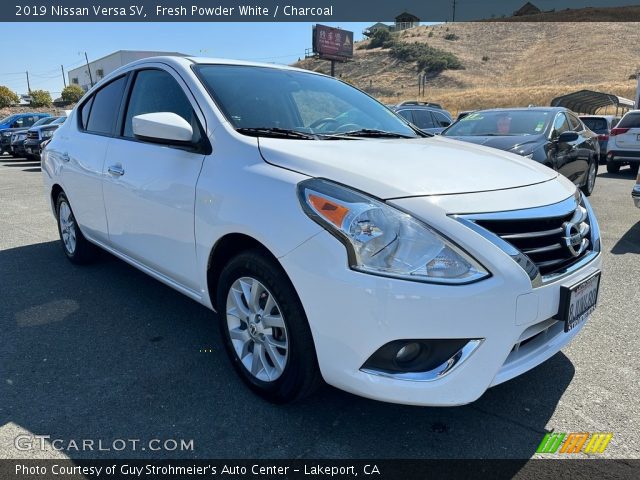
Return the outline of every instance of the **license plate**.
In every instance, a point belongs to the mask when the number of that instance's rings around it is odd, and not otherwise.
[[[560,306],[558,319],[564,322],[564,332],[569,332],[585,320],[595,310],[598,298],[599,287],[601,272],[597,272],[586,279],[570,287],[561,287],[560,296]]]
[[[32,149],[30,148],[26,148],[26,152],[30,154],[32,153]]]

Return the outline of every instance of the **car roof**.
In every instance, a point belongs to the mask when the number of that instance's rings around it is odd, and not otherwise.
[[[576,113],[564,107],[555,107],[547,106],[549,107],[539,106],[535,107],[515,107],[509,108],[505,107],[503,108],[498,108],[478,110],[473,111],[473,113],[488,112],[494,111],[497,112],[522,111],[538,111],[561,112],[565,112]]]
[[[610,119],[619,118],[619,116],[613,115],[597,115],[593,114],[591,115],[579,115],[580,118],[603,118]]]

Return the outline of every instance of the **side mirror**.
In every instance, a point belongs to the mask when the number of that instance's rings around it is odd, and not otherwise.
[[[556,140],[556,142],[561,143],[570,143],[576,141],[579,137],[578,133],[570,131],[566,132],[564,132],[559,135]]]
[[[175,113],[169,112],[155,112],[151,113],[138,115],[133,117],[132,122],[133,132],[135,136],[152,142],[169,144],[176,143],[183,144],[190,143],[193,137],[193,130],[190,124],[184,119]]]

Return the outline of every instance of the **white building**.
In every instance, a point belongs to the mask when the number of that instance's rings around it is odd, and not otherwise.
[[[86,64],[85,64],[68,72],[69,85],[75,84],[80,86],[86,91],[94,84],[110,73],[118,68],[136,60],[149,57],[171,55],[188,56],[182,53],[174,52],[144,51],[120,50],[96,60],[89,62],[88,69]],[[90,68],[91,76],[89,73]]]

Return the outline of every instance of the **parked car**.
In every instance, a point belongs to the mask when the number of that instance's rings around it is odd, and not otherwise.
[[[48,124],[35,127],[33,127],[26,132],[26,139],[24,140],[23,147],[27,158],[33,158],[40,159],[42,147],[42,144],[51,138],[55,130],[66,120],[67,116],[54,117],[54,120]]]
[[[13,132],[18,130],[27,129],[35,124],[39,119],[50,116],[50,114],[44,113],[21,113],[7,116],[0,121],[0,155],[1,155],[9,151]]]
[[[598,135],[598,139],[600,148],[600,164],[606,164],[607,145],[611,131],[617,124],[621,118],[613,115],[584,115],[579,117],[586,127]]]
[[[290,402],[311,393],[324,380],[333,386],[373,399],[416,405],[455,405],[475,401],[490,387],[520,375],[546,360],[576,337],[596,305],[602,256],[598,223],[586,197],[568,180],[542,165],[510,154],[420,132],[367,95],[335,78],[290,67],[200,58],[156,57],[136,61],[108,75],[86,94],[43,150],[42,169],[46,195],[58,224],[63,254],[73,263],[88,263],[98,246],[217,312],[222,341],[239,376],[256,392],[274,402]]]
[[[404,102],[392,108],[395,112],[423,131],[434,134],[442,132],[445,128],[453,123],[452,117],[450,113],[437,104],[426,102]]]
[[[562,107],[529,107],[525,108],[483,110],[471,113],[444,131],[442,135],[447,137],[496,148],[518,154],[543,164],[559,172],[580,187],[588,197],[594,189],[597,174],[599,151],[598,137],[586,127],[574,113]]]
[[[640,208],[640,174],[638,174],[635,185],[632,192],[632,197],[634,201],[636,207]]]
[[[610,134],[610,140],[607,147],[607,171],[610,173],[618,173],[621,166],[625,165],[629,165],[633,172],[637,173],[640,165],[640,110],[632,110],[625,114],[615,128],[613,128]]]
[[[50,117],[44,117],[39,120],[31,127],[27,127],[16,129],[11,129],[11,135],[9,138],[9,145],[8,152],[14,157],[23,157],[27,156],[24,147],[24,142],[26,139],[28,130],[35,127],[48,124],[55,120],[57,117],[48,116]]]

